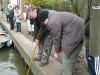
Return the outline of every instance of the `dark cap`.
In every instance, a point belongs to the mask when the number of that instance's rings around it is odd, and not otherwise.
[[[46,21],[44,20],[48,18],[48,12],[49,14],[48,10],[42,10],[39,15],[38,20],[41,22]]]
[[[19,8],[18,4],[17,6],[16,4],[15,8]]]

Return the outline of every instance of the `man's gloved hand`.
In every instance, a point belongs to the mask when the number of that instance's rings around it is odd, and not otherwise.
[[[36,39],[34,43],[34,48],[36,48],[38,46],[39,40]]]

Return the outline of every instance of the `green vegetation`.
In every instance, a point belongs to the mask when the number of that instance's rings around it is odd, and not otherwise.
[[[70,13],[71,5],[71,1],[73,0],[25,0],[25,4],[31,4],[37,7],[40,7],[50,9],[61,11],[69,11]]]
[[[36,6],[37,7],[45,5],[44,4],[44,0],[25,0],[25,4],[31,4]]]
[[[6,8],[8,7],[8,1],[10,0],[2,0],[3,3],[3,7]]]

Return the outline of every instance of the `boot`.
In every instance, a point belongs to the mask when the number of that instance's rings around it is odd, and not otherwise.
[[[36,57],[32,60],[36,61],[40,61],[42,60],[37,57]]]
[[[34,35],[34,31],[31,32],[31,37],[35,36]]]
[[[48,63],[49,62],[45,63],[40,62],[39,66],[42,67],[48,64]]]
[[[31,34],[30,30],[27,35],[31,35]]]

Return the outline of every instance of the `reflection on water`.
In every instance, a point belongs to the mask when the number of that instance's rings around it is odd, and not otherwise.
[[[17,50],[16,52],[16,49],[12,47],[10,48],[4,48],[1,50],[0,51],[0,75],[26,75],[27,69],[27,67],[25,63],[21,60],[21,56],[19,54]],[[30,75],[32,75],[31,73]]]

